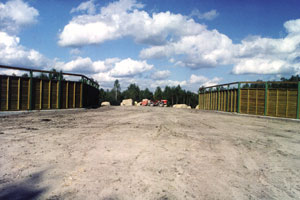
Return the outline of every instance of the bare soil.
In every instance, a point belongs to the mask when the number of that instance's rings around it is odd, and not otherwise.
[[[226,114],[187,109],[182,109],[151,107],[107,107],[96,109],[67,110],[34,112],[0,117],[0,199],[109,199],[113,200],[122,199],[157,199],[161,200],[176,199],[277,199],[283,200],[300,199],[300,123],[292,121],[242,116],[233,114]]]

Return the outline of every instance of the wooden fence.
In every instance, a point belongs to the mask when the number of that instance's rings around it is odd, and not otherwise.
[[[41,70],[34,70],[14,67],[0,66],[0,68],[16,69],[20,70],[30,71],[30,77],[20,77],[16,76],[0,75],[0,111],[30,110],[53,109],[57,109],[78,108],[94,106],[98,105],[99,99],[99,94],[98,85],[93,81],[82,75],[75,74],[75,76],[82,76],[80,81],[69,81],[60,79],[56,80],[38,78],[32,77],[32,72],[41,72]],[[74,76],[74,74],[66,73],[62,73],[59,75],[70,75]],[[49,71],[42,71],[42,73],[54,73]]]
[[[235,112],[245,114],[261,115],[279,117],[299,119],[300,95],[300,82],[235,82],[237,83],[232,83],[202,88],[199,93],[199,108],[206,110],[215,110],[229,112]]]

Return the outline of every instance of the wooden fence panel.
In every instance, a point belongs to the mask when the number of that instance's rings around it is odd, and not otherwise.
[[[297,90],[289,89],[288,92],[288,100],[287,111],[288,109],[287,116],[285,117],[292,118],[296,118],[297,114]]]
[[[248,89],[241,89],[240,93],[241,95],[240,99],[241,105],[241,107],[240,112],[244,114],[247,114],[248,112]]]
[[[265,99],[265,90],[263,89],[258,89],[257,92],[257,115],[264,115]]]
[[[0,111],[39,109],[57,109],[60,105],[60,108],[76,108],[93,106],[97,106],[99,102],[99,90],[92,86],[84,83],[71,81],[64,81],[50,80],[44,79],[23,77],[9,76],[0,75]],[[31,88],[32,97],[30,102],[30,92]],[[209,102],[207,104],[209,107]],[[32,87],[30,87],[31,83]]]
[[[67,107],[67,95],[68,97],[67,92],[67,82],[65,81],[61,81],[61,107],[62,109],[66,109]]]
[[[277,114],[277,89],[269,89],[268,92],[268,96],[267,100],[268,102],[267,111],[268,109],[267,115],[272,116],[274,116],[274,118]]]
[[[19,91],[18,84],[19,86],[18,82],[18,78],[16,77],[11,77],[10,80],[9,97],[9,110],[18,110],[18,105],[19,99],[18,92],[19,94],[18,89]]]
[[[50,96],[51,90],[51,85],[49,80],[44,80],[43,83],[42,87],[43,91],[42,96],[42,109],[50,109],[51,107],[51,100]]]
[[[58,100],[58,81],[54,80],[52,80],[51,83],[51,108],[57,109],[58,107],[57,108],[58,104],[57,106]]]
[[[1,84],[1,91],[0,95],[1,103],[0,108],[1,106],[1,111],[3,111],[7,110],[7,86],[8,78],[7,76],[3,76],[1,79],[0,86]]]
[[[20,108],[22,110],[28,110],[29,108],[29,78],[21,78],[21,101],[20,99],[21,103]]]

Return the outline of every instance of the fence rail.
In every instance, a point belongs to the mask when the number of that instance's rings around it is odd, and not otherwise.
[[[215,110],[229,112],[235,112],[245,114],[261,115],[279,117],[299,119],[300,95],[300,82],[236,82],[203,88],[199,91],[199,108],[206,110]]]
[[[27,68],[9,67],[0,65],[0,68],[18,70],[27,71],[31,72],[29,77],[10,76],[6,75],[0,75],[0,111],[27,110],[56,109],[78,108],[87,107],[98,105],[99,99],[99,95],[98,84],[84,75],[49,71],[28,69]],[[59,74],[58,79],[46,79],[33,77],[33,72],[49,73],[55,73]],[[62,80],[62,75],[75,76],[81,77],[81,81],[74,81]]]

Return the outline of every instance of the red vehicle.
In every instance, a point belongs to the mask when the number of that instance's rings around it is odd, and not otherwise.
[[[140,104],[143,106],[147,106],[148,104],[148,99],[143,99],[142,103]]]
[[[159,106],[163,107],[167,107],[167,100],[161,100],[159,104]]]

